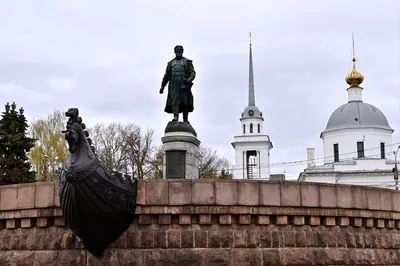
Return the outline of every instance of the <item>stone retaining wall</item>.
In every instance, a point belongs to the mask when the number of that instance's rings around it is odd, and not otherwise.
[[[0,187],[0,265],[54,265],[334,265],[369,265],[373,264],[400,265],[400,195],[399,191],[354,186],[288,182],[277,182],[246,180],[151,180],[139,182],[137,216],[135,223],[107,250],[103,259],[99,260],[83,250],[81,241],[64,226],[58,199],[58,183],[41,183]]]

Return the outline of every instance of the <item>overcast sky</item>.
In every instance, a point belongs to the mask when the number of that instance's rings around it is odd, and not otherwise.
[[[156,141],[160,144],[165,126],[172,116],[163,112],[166,94],[158,93],[167,62],[174,57],[173,49],[176,44],[184,45],[184,56],[192,59],[197,75],[193,89],[196,110],[188,116],[202,143],[214,149],[234,163],[233,137],[240,133],[240,114],[247,105],[249,32],[252,32],[256,103],[265,118],[264,132],[269,135],[274,147],[271,151],[271,163],[306,160],[306,147],[316,147],[316,157],[323,157],[322,141],[319,137],[333,111],[347,100],[345,76],[351,69],[351,35],[354,31],[359,71],[364,74],[364,100],[382,109],[394,130],[393,142],[400,142],[400,58],[399,47],[400,28],[399,24],[400,0],[310,1],[256,1],[210,0],[126,1],[81,0],[49,1],[3,1],[0,5],[0,98],[3,103],[15,101],[19,107],[24,107],[28,119],[44,117],[56,110],[66,110],[70,107],[78,107],[86,124],[117,122],[131,122],[154,129]],[[285,173],[296,178],[306,163],[272,167],[271,173]]]

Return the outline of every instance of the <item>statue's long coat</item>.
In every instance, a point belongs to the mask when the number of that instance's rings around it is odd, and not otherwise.
[[[171,79],[171,65],[173,60],[169,61],[167,65],[166,71],[162,81],[162,87],[165,87],[168,82],[168,94],[166,102],[165,110],[163,110],[167,113],[173,113],[172,110],[172,98],[170,94],[171,90],[170,87],[174,85],[169,82]],[[196,74],[193,65],[193,61],[187,58],[183,57],[184,60],[185,78],[191,80],[192,82],[195,78]],[[189,98],[187,102],[188,102],[188,106],[186,106],[186,110],[191,113],[194,109],[194,104],[193,95],[191,91],[191,88],[193,84],[191,81],[191,84],[187,86],[189,91],[188,96]],[[182,106],[179,107],[180,114],[183,110]]]

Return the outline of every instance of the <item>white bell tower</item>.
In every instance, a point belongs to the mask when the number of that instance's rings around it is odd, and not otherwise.
[[[255,104],[254,80],[253,73],[253,66],[251,36],[250,32],[249,70],[249,92],[248,105],[241,114],[241,134],[234,137],[234,142],[231,143],[235,150],[235,162],[234,179],[254,179],[261,178],[266,179],[270,177],[269,165],[270,163],[270,150],[273,146],[269,138],[269,136],[264,134],[264,130],[262,113]]]

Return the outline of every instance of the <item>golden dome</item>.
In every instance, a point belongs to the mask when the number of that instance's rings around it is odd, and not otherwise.
[[[349,74],[347,74],[345,78],[346,82],[351,86],[349,87],[359,87],[359,85],[363,82],[364,76],[363,77],[362,73],[358,72],[356,68],[356,59],[354,56],[352,60],[353,61],[353,65],[352,70]]]

